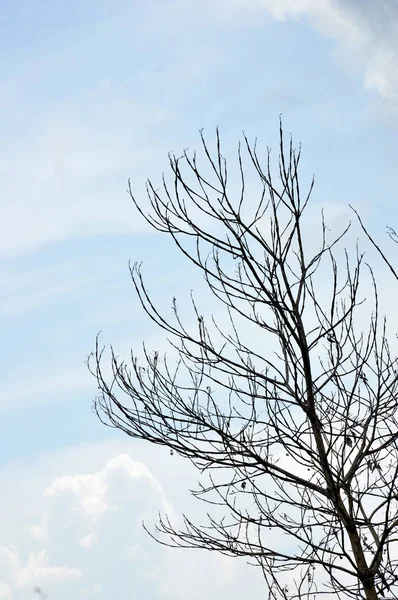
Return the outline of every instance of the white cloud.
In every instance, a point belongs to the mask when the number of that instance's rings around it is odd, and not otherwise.
[[[158,508],[170,507],[160,484],[145,465],[125,453],[120,453],[107,460],[101,469],[90,472],[56,476],[45,489],[43,496],[44,508],[37,524],[31,526],[28,530],[35,543],[43,547],[37,551],[28,551],[26,562],[21,558],[30,544],[20,550],[10,546],[0,547],[0,572],[5,574],[1,591],[5,597],[14,598],[12,594],[29,586],[39,585],[48,595],[63,597],[58,584],[62,581],[65,599],[69,592],[76,597],[102,594],[101,574],[98,581],[92,580],[93,574],[97,572],[98,562],[105,561],[102,573],[106,580],[112,579],[112,574],[107,567],[107,555],[109,551],[117,562],[119,554],[127,562],[131,555],[126,555],[126,546],[140,548],[142,544],[133,540],[146,537],[141,527],[142,518],[146,513],[154,522]],[[84,454],[76,457],[80,464],[87,464]],[[136,559],[140,560],[149,553],[137,552]],[[84,585],[78,589],[74,587],[80,579]],[[85,553],[79,555],[79,547]],[[30,486],[26,480],[25,487]]]
[[[50,564],[48,554],[46,550],[44,550],[37,553],[31,553],[29,556],[26,567],[20,568],[19,578],[17,582],[19,585],[32,584],[37,580],[38,580],[44,584],[54,581],[65,581],[82,577],[83,572],[79,569],[62,566],[54,566]]]
[[[118,498],[122,503],[113,504],[112,499],[113,486],[119,479],[143,480],[151,485],[157,493],[162,494],[162,488],[145,465],[135,462],[128,454],[122,454],[108,461],[103,470],[93,474],[77,475],[73,476],[69,475],[57,477],[45,491],[45,496],[52,498],[65,494],[69,494],[75,497],[71,510],[82,512],[84,516],[94,523],[107,512],[120,511],[123,507],[124,498]]]
[[[279,20],[305,18],[317,29],[335,41],[337,45],[337,49],[345,64],[349,63],[360,68],[363,73],[364,87],[375,91],[386,99],[398,105],[398,73],[396,67],[398,60],[398,15],[395,10],[387,0],[380,0],[376,3],[338,1],[334,0],[259,0],[258,7],[262,6],[270,12],[273,17]]]
[[[48,514],[44,511],[40,520],[40,524],[30,527],[30,533],[33,539],[37,540],[39,542],[44,542],[47,540],[49,519]]]
[[[19,554],[15,548],[4,547],[0,547],[0,561],[1,567],[0,572],[3,573],[8,581],[3,582],[3,589],[10,590],[14,586],[17,588],[21,587],[25,588],[34,585],[38,580],[43,585],[56,582],[64,582],[81,578],[83,573],[80,569],[50,564],[50,560],[47,551],[31,552],[28,556],[26,563],[23,562]]]
[[[12,595],[12,591],[10,586],[0,581],[0,600],[12,600],[13,596]]]
[[[89,549],[90,548],[95,544],[98,540],[97,536],[93,534],[88,534],[88,535],[81,539],[79,543],[81,547]]]
[[[123,444],[99,444],[80,448],[48,457],[41,463],[40,470],[50,479],[40,504],[36,492],[37,466],[32,464],[19,473],[18,478],[24,480],[25,497],[30,496],[29,507],[17,498],[0,498],[0,525],[5,538],[17,540],[18,549],[10,543],[0,551],[2,590],[5,600],[25,600],[28,587],[39,586],[49,599],[66,600],[94,595],[105,600],[127,594],[164,598],[186,598],[189,589],[189,597],[195,600],[205,597],[209,600],[215,600],[221,596],[237,600],[250,590],[253,600],[262,597],[263,589],[261,573],[245,566],[244,562],[202,552],[173,550],[156,544],[141,528],[142,518],[150,527],[157,521],[158,511],[167,511],[173,521],[179,523],[170,499],[183,503],[182,509],[192,513],[193,507],[200,508],[197,502],[189,500],[188,487],[193,487],[194,477],[189,463],[149,445],[128,442]],[[33,542],[41,548],[32,552],[32,536],[21,536],[33,507],[36,512],[35,523],[48,523],[47,536],[36,536]],[[18,520],[7,527],[7,521],[1,518],[9,508],[8,501],[18,513]],[[12,476],[0,472],[0,485],[12,489],[18,489],[12,482]],[[137,449],[136,459],[121,448]],[[56,471],[66,474],[53,477]],[[111,509],[116,505],[120,508],[116,512]]]
[[[374,89],[383,97],[396,102],[398,101],[398,76],[396,67],[398,59],[398,48],[393,47],[389,47],[388,43],[384,43],[381,48],[375,49],[369,58],[365,70],[364,81],[366,89]]]

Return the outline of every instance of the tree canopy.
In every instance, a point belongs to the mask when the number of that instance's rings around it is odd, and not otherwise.
[[[279,161],[274,177],[270,152],[262,159],[256,143],[251,144],[245,135],[239,148],[232,181],[218,131],[213,149],[200,133],[205,164],[200,168],[198,154],[185,151],[181,157],[169,156],[172,184],[164,175],[160,190],[148,180],[148,201],[138,201],[129,183],[129,192],[137,210],[153,228],[171,237],[180,251],[197,269],[224,310],[223,319],[209,317],[191,294],[192,320],[182,320],[176,297],[172,301],[172,313],[168,318],[150,297],[138,262],[129,268],[141,308],[167,335],[172,351],[172,358],[144,346],[143,360],[133,350],[129,360],[119,360],[112,348],[110,376],[104,370],[105,355],[99,341],[89,363],[100,390],[94,406],[101,420],[135,438],[146,440],[190,460],[201,474],[194,495],[210,504],[206,523],[197,523],[185,514],[183,527],[177,527],[163,514],[152,535],[164,544],[186,548],[201,548],[243,558],[263,571],[269,598],[291,600],[298,598],[365,598],[369,600],[398,597],[397,572],[398,482],[397,361],[390,348],[386,319],[380,313],[376,276],[357,243],[351,252],[344,247],[350,236],[350,223],[332,237],[322,212],[315,230],[306,222],[314,181],[304,190],[299,178],[301,150],[296,150],[291,139],[287,143],[280,125]],[[258,198],[249,193],[248,169],[258,184]]]

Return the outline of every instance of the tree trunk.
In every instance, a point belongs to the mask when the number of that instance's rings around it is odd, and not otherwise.
[[[366,598],[366,600],[379,600],[379,598],[375,588],[374,581],[374,576],[372,575],[367,581],[363,582],[362,583],[364,591]]]

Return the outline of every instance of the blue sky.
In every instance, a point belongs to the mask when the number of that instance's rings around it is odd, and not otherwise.
[[[199,582],[189,598],[238,598],[243,592],[255,599],[262,597],[261,577],[248,567],[205,555],[167,551],[153,544],[135,525],[146,514],[150,523],[165,505],[176,514],[190,502],[186,484],[193,476],[189,467],[165,452],[134,442],[100,425],[90,410],[97,389],[84,364],[99,331],[123,353],[147,340],[148,347],[164,346],[164,336],[143,317],[129,280],[128,260],[143,260],[149,288],[162,307],[201,284],[167,238],[150,231],[136,213],[125,191],[129,176],[137,195],[144,198],[146,177],[158,182],[167,165],[167,151],[198,147],[201,127],[211,139],[218,124],[226,153],[233,153],[243,130],[263,146],[277,146],[278,116],[282,112],[285,130],[303,145],[303,176],[317,176],[313,203],[344,223],[349,217],[348,202],[358,208],[381,241],[387,224],[397,226],[395,181],[398,125],[398,11],[389,0],[255,0],[171,1],[80,0],[17,2],[3,1],[1,13],[0,110],[1,145],[0,150],[0,275],[2,283],[0,314],[3,343],[0,350],[2,370],[0,404],[0,488],[6,491],[0,499],[0,599],[17,600],[34,596],[33,585],[41,585],[50,599],[83,598],[187,598],[186,587],[193,579]],[[199,576],[211,569],[213,580]],[[133,525],[126,534],[126,521]]]

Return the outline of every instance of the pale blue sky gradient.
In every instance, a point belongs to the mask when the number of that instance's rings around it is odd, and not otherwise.
[[[1,10],[0,113],[1,144],[0,155],[0,277],[2,284],[0,314],[3,342],[0,351],[2,369],[0,403],[0,487],[7,490],[0,502],[1,512],[10,525],[0,542],[4,555],[21,557],[12,569],[0,560],[0,598],[16,600],[33,596],[31,582],[35,577],[52,600],[93,596],[100,598],[236,598],[242,589],[254,599],[262,597],[261,579],[244,565],[231,571],[227,563],[217,563],[214,583],[187,594],[180,591],[190,580],[191,555],[166,554],[137,532],[130,541],[124,538],[123,519],[140,520],[150,497],[152,521],[162,503],[122,466],[114,493],[131,499],[131,506],[112,520],[86,523],[84,516],[69,529],[81,537],[96,535],[99,541],[90,548],[67,534],[62,525],[74,504],[67,492],[59,505],[43,492],[58,476],[101,473],[108,486],[106,462],[125,453],[146,465],[178,513],[178,499],[186,487],[169,456],[137,444],[100,425],[90,410],[96,389],[84,363],[101,329],[104,343],[111,341],[127,352],[129,346],[138,348],[144,338],[153,348],[164,344],[164,336],[142,315],[129,280],[128,260],[143,261],[148,286],[159,304],[169,307],[173,295],[183,295],[201,284],[168,239],[149,230],[135,212],[125,191],[129,177],[138,196],[144,198],[146,177],[158,182],[167,165],[167,151],[199,147],[199,129],[211,140],[218,125],[226,153],[233,155],[243,130],[263,148],[270,144],[277,151],[279,113],[283,115],[284,128],[303,148],[303,178],[316,174],[313,202],[341,220],[349,219],[348,202],[359,209],[379,240],[384,240],[385,224],[396,225],[396,180],[398,117],[398,12],[388,0],[358,3],[328,0],[162,1],[143,2],[78,0],[47,2],[18,2],[4,1]],[[140,559],[153,566],[152,576],[141,578]],[[197,559],[198,570],[211,568],[208,555]],[[106,570],[120,551],[120,572]],[[126,558],[126,547],[133,547],[136,535],[140,546]],[[29,531],[41,521],[41,534]],[[73,571],[51,570],[54,565]]]

